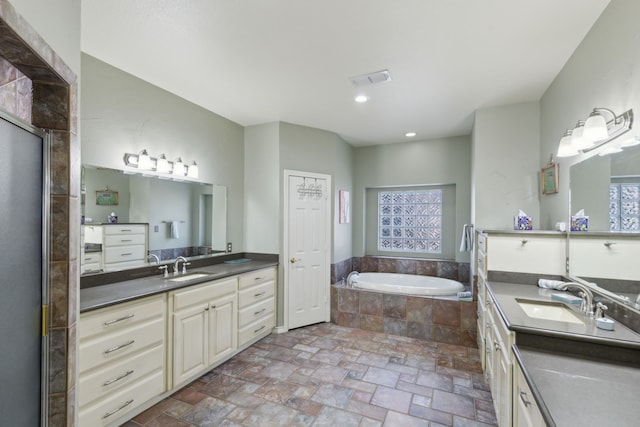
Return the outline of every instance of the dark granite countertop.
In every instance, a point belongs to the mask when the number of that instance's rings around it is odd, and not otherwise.
[[[278,265],[277,261],[253,260],[239,264],[229,264],[221,263],[209,266],[197,267],[188,271],[186,275],[198,272],[209,273],[209,276],[198,278],[184,282],[172,282],[173,275],[166,279],[159,275],[129,280],[97,286],[80,289],[80,312],[85,312],[120,303],[181,288],[240,274],[264,268]]]
[[[616,321],[614,332],[597,328],[594,320],[584,316],[571,304],[567,304],[585,324],[530,318],[519,305],[517,300],[552,302],[551,294],[563,291],[543,289],[536,286],[510,283],[490,282],[486,288],[497,302],[496,307],[509,329],[516,332],[516,343],[513,347],[515,358],[520,366],[542,414],[548,426],[604,425],[628,426],[637,424],[640,419],[640,408],[635,401],[640,391],[640,335]]]

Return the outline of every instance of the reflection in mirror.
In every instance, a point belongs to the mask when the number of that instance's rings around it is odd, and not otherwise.
[[[589,219],[589,227],[587,232],[570,232],[569,237],[569,260],[570,274],[595,284],[607,295],[616,297],[634,307],[640,290],[640,271],[637,267],[637,255],[640,236],[640,144],[609,155],[591,157],[570,167],[570,213],[574,214],[583,208]]]
[[[217,185],[169,180],[133,174],[126,174],[121,171],[84,166],[82,172],[82,213],[84,220],[83,237],[83,263],[87,257],[94,261],[99,260],[101,264],[82,265],[82,272],[112,271],[148,265],[149,261],[156,262],[155,255],[161,263],[168,262],[178,257],[210,256],[224,254],[226,250],[226,187]],[[112,214],[116,215],[118,224],[148,224],[142,236],[128,237],[117,242],[134,241],[140,245],[133,249],[144,248],[142,256],[136,255],[136,261],[114,263],[112,258],[117,250],[109,246],[115,241],[107,235],[120,233],[109,221]],[[122,250],[116,256],[125,258],[135,250]]]

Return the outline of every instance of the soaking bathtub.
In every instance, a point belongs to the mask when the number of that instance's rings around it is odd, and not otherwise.
[[[364,273],[356,273],[350,274],[347,280],[347,284],[355,288],[386,293],[427,296],[452,296],[457,294],[457,292],[464,291],[464,286],[459,282],[448,279],[429,276],[424,276],[408,274],[390,273],[379,273],[368,272]]]

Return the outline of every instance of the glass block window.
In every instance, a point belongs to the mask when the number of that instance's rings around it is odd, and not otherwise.
[[[631,184],[620,183],[610,185],[610,205],[609,209],[610,231],[640,231],[640,184],[635,183]]]
[[[432,190],[404,191],[379,191],[378,196],[378,251],[427,253],[440,254],[442,250],[442,222],[443,202],[442,189]]]

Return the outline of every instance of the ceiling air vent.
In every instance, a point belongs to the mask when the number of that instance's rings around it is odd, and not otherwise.
[[[354,87],[359,87],[366,86],[385,82],[392,81],[391,76],[389,70],[383,70],[371,73],[352,77],[350,79]]]

